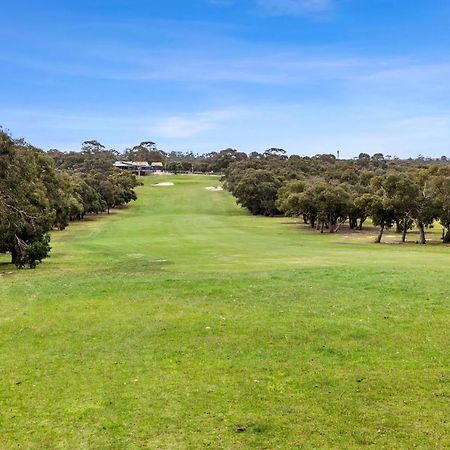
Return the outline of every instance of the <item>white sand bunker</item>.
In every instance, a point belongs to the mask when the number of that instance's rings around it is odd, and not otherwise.
[[[223,191],[223,188],[220,186],[209,186],[204,188],[207,190],[212,191]]]
[[[155,184],[153,185],[159,187],[168,186],[172,186],[175,184],[171,182],[162,182],[160,183]]]
[[[134,258],[141,258],[145,257],[145,255],[141,253],[131,253],[126,255],[129,257]]]

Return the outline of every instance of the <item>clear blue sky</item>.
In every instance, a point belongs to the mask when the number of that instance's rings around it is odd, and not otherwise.
[[[262,150],[273,146],[285,148],[289,153],[310,154],[340,151],[342,156],[351,157],[363,152],[407,156],[450,156],[450,0],[73,0],[1,1],[0,45],[0,123],[17,137],[22,137],[42,148],[79,149],[82,140],[97,139],[106,145],[119,150],[145,140],[155,140],[165,150],[211,151],[231,147],[245,151]]]

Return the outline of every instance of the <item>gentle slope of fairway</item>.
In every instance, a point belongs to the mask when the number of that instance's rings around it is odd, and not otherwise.
[[[305,448],[445,448],[449,446],[449,345],[450,248],[442,246],[376,245],[364,237],[354,241],[341,235],[320,235],[285,224],[286,220],[251,216],[237,206],[228,192],[207,191],[205,187],[218,184],[218,178],[197,176],[148,177],[139,189],[139,200],[127,209],[71,225],[66,231],[54,233],[52,256],[35,270],[14,271],[2,256],[0,272],[14,272],[0,276],[0,448],[139,448],[166,449],[189,448]],[[174,186],[153,186],[169,180]]]

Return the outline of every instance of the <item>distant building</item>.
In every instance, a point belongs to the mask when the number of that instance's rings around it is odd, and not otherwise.
[[[150,164],[146,161],[118,161],[114,163],[114,168],[122,170],[129,171],[136,175],[141,176],[149,175],[149,174],[157,172],[162,172],[164,167],[162,162],[154,162]]]
[[[163,171],[164,167],[163,163],[161,162],[152,162],[150,166],[152,171],[154,172],[158,172],[158,173]]]
[[[128,170],[132,171],[133,167],[131,162],[123,161],[116,161],[114,164],[114,168],[124,170]]]

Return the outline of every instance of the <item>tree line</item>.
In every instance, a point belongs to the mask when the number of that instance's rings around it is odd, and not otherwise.
[[[443,228],[442,241],[450,244],[450,165],[445,156],[438,159],[420,157],[415,159],[402,160],[378,153],[371,156],[362,152],[355,160],[340,160],[330,153],[312,157],[288,156],[283,149],[271,148],[261,153],[253,152],[249,154],[230,148],[221,151],[202,154],[159,150],[154,142],[146,141],[122,152],[106,148],[97,140],[85,141],[79,151],[65,152],[55,149],[45,152],[20,139],[14,139],[0,128],[0,253],[10,253],[12,261],[17,267],[33,267],[50,253],[50,230],[63,229],[73,220],[81,220],[88,214],[99,214],[136,199],[135,187],[140,183],[132,173],[114,170],[114,162],[120,160],[162,162],[168,171],[176,172],[222,173],[228,190],[235,196],[238,202],[253,214],[270,216],[279,215],[299,217],[312,228],[322,232],[338,232],[345,222],[352,229],[362,230],[367,219],[380,228],[376,242],[381,242],[384,231],[394,226],[405,242],[409,230],[416,226],[419,232],[419,243],[426,243],[426,231],[438,220]]]
[[[91,169],[104,170],[117,161],[144,162],[152,163],[157,162],[162,162],[166,171],[173,173],[222,173],[231,163],[248,158],[247,154],[234,149],[229,148],[219,151],[215,151],[202,154],[197,154],[191,151],[165,151],[157,148],[156,144],[148,140],[126,149],[121,152],[113,149],[106,149],[104,145],[97,141],[85,141],[80,150],[66,152],[55,149],[51,149],[48,153],[54,160],[57,168],[65,170],[74,170],[87,171]]]
[[[254,154],[245,159],[230,164],[225,171],[225,185],[241,205],[255,215],[300,217],[310,227],[321,232],[337,233],[345,222],[351,229],[362,230],[367,218],[379,229],[375,242],[380,243],[385,230],[394,227],[402,236],[402,242],[406,241],[408,231],[416,227],[419,233],[419,243],[426,244],[426,230],[438,222],[443,226],[442,241],[450,244],[450,165],[445,157],[435,160],[421,158],[414,160],[403,160],[387,158],[380,153],[370,156],[362,152],[355,160],[338,160],[334,155],[317,155],[313,157],[287,156],[283,149],[271,149],[261,154]]]
[[[0,253],[10,253],[12,263],[21,268],[28,266],[32,269],[47,256],[51,250],[49,232],[53,229],[64,230],[72,220],[81,220],[88,214],[109,213],[110,209],[126,204],[137,198],[134,188],[139,184],[137,178],[130,173],[113,170],[111,155],[95,141],[84,142],[82,152],[76,155],[70,154],[61,157],[60,152],[52,151],[47,153],[27,143],[21,139],[15,139],[0,129]]]

